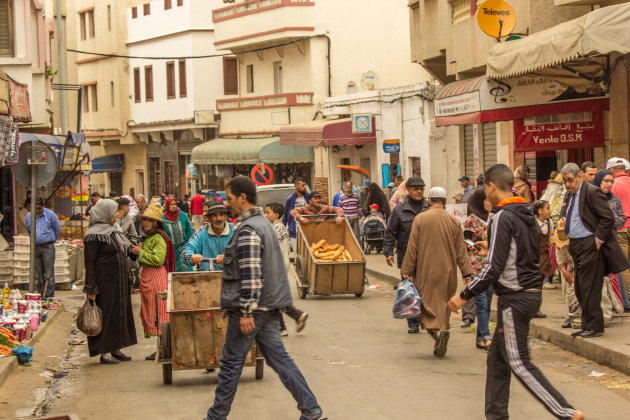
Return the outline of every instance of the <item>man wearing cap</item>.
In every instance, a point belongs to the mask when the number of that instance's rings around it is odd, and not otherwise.
[[[462,203],[468,203],[469,200],[475,190],[475,189],[474,185],[470,182],[470,178],[469,177],[464,175],[460,178],[457,180],[461,182],[460,183],[460,184],[464,190],[463,194]]]
[[[613,175],[614,179],[614,183],[612,187],[611,192],[621,200],[624,213],[626,217],[626,222],[622,228],[617,231],[618,242],[627,258],[630,259],[630,178],[626,173],[626,170],[630,169],[630,164],[627,160],[620,158],[612,158],[607,163],[607,168]],[[625,270],[623,276],[626,296],[630,298],[630,270]]]
[[[185,258],[189,259],[191,265],[200,264],[200,269],[210,268],[208,263],[202,263],[202,259],[216,259],[216,264],[222,264],[224,251],[229,241],[233,234],[233,229],[227,222],[227,210],[223,203],[215,199],[204,202],[203,206],[207,208],[205,216],[208,221],[207,228],[199,231],[184,247],[184,254]]]
[[[309,203],[308,205],[296,208],[290,211],[291,216],[296,220],[306,224],[312,221],[322,221],[331,219],[337,215],[336,223],[339,224],[343,223],[344,219],[344,211],[339,207],[329,206],[322,203],[322,195],[315,190],[313,190],[309,195]],[[312,216],[310,217],[304,217],[306,216]],[[319,216],[317,217],[311,217],[313,216]]]
[[[450,335],[450,311],[448,305],[449,298],[457,291],[457,267],[461,271],[465,284],[469,281],[472,273],[470,262],[460,222],[445,210],[446,193],[443,187],[432,187],[429,191],[429,210],[418,215],[413,221],[407,248],[401,268],[402,277],[412,280],[421,296],[422,306],[420,321],[421,329],[426,329],[435,341],[433,355],[440,358],[445,356]]]
[[[415,177],[407,179],[406,183],[408,194],[401,203],[394,208],[390,216],[386,229],[384,237],[384,254],[388,265],[393,266],[394,262],[394,248],[396,248],[397,258],[397,268],[401,268],[406,251],[412,224],[415,217],[422,212],[428,210],[429,204],[423,195],[425,184],[421,178]],[[408,333],[418,333],[420,324],[418,318],[407,318]]]

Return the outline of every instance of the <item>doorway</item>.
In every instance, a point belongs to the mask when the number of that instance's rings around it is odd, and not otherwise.
[[[145,194],[144,183],[144,171],[142,170],[136,170],[135,177],[135,192],[138,194]]]
[[[118,195],[124,195],[123,189],[122,176],[122,172],[112,172],[114,173],[110,173],[110,183],[111,191],[115,192]]]

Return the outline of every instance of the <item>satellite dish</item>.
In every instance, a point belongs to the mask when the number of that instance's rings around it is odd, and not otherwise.
[[[359,91],[357,84],[352,80],[351,80],[347,82],[346,93],[348,94],[355,93]]]
[[[37,140],[33,140],[20,145],[19,152],[19,161],[15,164],[11,166],[12,173],[16,180],[22,184],[31,187],[31,161],[36,168],[36,186],[39,187],[46,185],[53,180],[57,172],[57,157],[51,148],[47,144]]]
[[[361,81],[361,85],[362,89],[367,90],[372,90],[379,89],[381,84],[380,78],[376,72],[372,71],[368,71],[362,74]]]

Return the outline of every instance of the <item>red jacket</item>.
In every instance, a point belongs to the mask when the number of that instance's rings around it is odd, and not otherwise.
[[[191,198],[191,213],[193,216],[198,215],[203,215],[203,209],[202,205],[206,200],[204,196],[200,194],[198,194]]]
[[[626,217],[626,222],[621,229],[630,227],[630,177],[625,174],[621,174],[616,176],[614,182],[611,192],[618,197],[619,197],[622,203],[623,210]]]

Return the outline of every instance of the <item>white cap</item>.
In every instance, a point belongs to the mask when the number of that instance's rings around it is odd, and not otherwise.
[[[625,170],[629,170],[630,168],[630,162],[627,160],[623,158],[614,157],[610,159],[609,159],[606,164],[606,169],[614,168],[614,167],[623,165]]]
[[[447,197],[445,189],[441,187],[435,186],[437,187],[432,187],[428,192],[428,197],[431,198],[442,198],[446,199]]]

